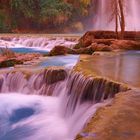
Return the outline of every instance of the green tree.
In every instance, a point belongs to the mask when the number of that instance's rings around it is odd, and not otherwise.
[[[50,26],[54,28],[64,27],[70,25],[72,25],[72,23],[79,23],[86,17],[88,17],[89,8],[91,0],[0,0],[0,28],[4,28],[2,29],[5,30],[5,28],[13,30],[14,29],[24,29],[28,28],[35,29],[42,29],[39,27],[43,27],[42,30],[45,26],[46,29],[50,27]]]
[[[41,17],[41,21],[45,22],[49,24],[52,23],[50,24],[56,25],[66,22],[71,17],[73,8],[71,4],[67,3],[62,0],[40,0],[41,14],[40,13]]]

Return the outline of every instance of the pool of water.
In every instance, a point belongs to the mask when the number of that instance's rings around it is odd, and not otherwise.
[[[135,87],[140,87],[140,51],[126,51],[128,52],[114,53],[115,54],[109,53],[101,55],[85,56],[83,59],[83,60],[80,65],[83,71],[90,71],[90,73],[93,73],[98,76],[105,77],[109,78],[116,81],[125,83]]]
[[[67,55],[65,56],[58,56],[50,57],[43,61],[44,62],[39,63],[39,66],[43,67],[54,66],[73,66],[77,64],[75,63],[77,63],[79,59],[79,55]]]
[[[18,53],[39,53],[46,54],[50,52],[46,50],[41,50],[32,48],[28,48],[22,47],[20,48],[10,48],[10,50],[11,50]]]

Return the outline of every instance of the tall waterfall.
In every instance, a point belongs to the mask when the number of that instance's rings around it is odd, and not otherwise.
[[[111,21],[110,21],[114,7],[110,4],[114,1],[112,0],[93,0],[96,1],[97,5],[94,12],[95,12],[93,19],[93,26],[92,28],[96,30],[115,30],[115,16],[114,19]],[[140,20],[139,16],[140,10],[140,1],[138,0],[124,0],[124,11],[126,26],[126,30],[131,31],[140,31]]]
[[[1,102],[0,107],[0,140],[73,140],[76,136],[83,128],[99,107],[106,105],[111,98],[115,96],[117,92],[129,90],[120,84],[114,82],[99,78],[85,77],[81,73],[73,72],[63,69],[49,69],[47,70],[42,70],[33,74],[30,73],[14,71],[5,73],[0,75],[0,98]],[[106,98],[108,101],[104,102]]]

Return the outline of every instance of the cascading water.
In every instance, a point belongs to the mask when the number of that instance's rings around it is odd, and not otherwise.
[[[88,77],[84,77],[81,73],[70,72],[69,70],[59,69],[56,70],[52,69],[43,70],[34,74],[12,71],[14,72],[8,72],[4,74],[0,74],[0,98],[1,102],[0,107],[0,140],[73,140],[76,136],[82,129],[87,122],[97,110],[100,107],[107,104],[109,102],[104,102],[104,99],[109,99],[114,96],[118,92],[127,90],[119,84],[109,81],[102,79]]]
[[[22,51],[24,47],[24,51],[27,47],[28,51],[30,51],[29,49],[41,51],[48,51],[52,50],[55,46],[60,45],[65,46],[71,48],[75,46],[75,44],[79,41],[75,38],[73,38],[69,39],[71,38],[57,37],[39,37],[41,38],[35,37],[10,37],[8,39],[3,37],[1,38],[0,39],[0,47],[4,47],[4,49],[6,45],[9,48],[11,48],[15,50],[17,48],[21,49]]]
[[[130,15],[128,11],[128,14],[127,14],[129,17],[127,21],[127,25],[129,26],[129,29],[134,29],[132,30],[138,31],[136,30],[140,31],[140,20],[139,16],[140,10],[140,1],[138,0],[128,0],[129,4],[128,7],[130,7],[129,11],[130,10]]]
[[[113,10],[113,6],[110,4],[114,1],[112,0],[93,0],[94,1],[93,4],[96,1],[97,5],[94,12],[95,12],[94,16],[93,17],[93,26],[92,28],[96,30],[115,30],[115,15],[114,18],[111,22],[110,20],[112,16]],[[140,10],[140,1],[138,0],[124,0],[124,11],[126,27],[126,30],[131,31],[140,31],[140,20],[139,16]]]

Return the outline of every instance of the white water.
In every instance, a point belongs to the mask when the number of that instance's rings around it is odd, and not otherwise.
[[[16,73],[12,75],[6,76],[5,77],[3,85],[1,80],[2,89],[0,90],[5,92],[0,94],[0,101],[1,99],[0,108],[0,140],[73,140],[76,136],[82,129],[86,123],[93,115],[99,107],[106,105],[108,102],[93,104],[86,102],[82,104],[77,103],[75,106],[75,110],[73,113],[69,107],[67,108],[67,102],[69,98],[67,94],[67,81],[58,82],[53,92],[52,96],[39,96],[42,94],[37,92],[45,85],[40,80],[44,78],[39,74],[38,76],[33,75],[29,80],[29,82],[25,81],[21,73]],[[38,95],[26,95],[28,94],[40,94]],[[12,90],[19,91],[13,93]],[[28,86],[28,92],[26,93]],[[67,111],[68,115],[65,115]],[[80,102],[80,95],[79,100]],[[33,90],[34,87],[34,92]]]
[[[39,38],[35,37],[23,37],[15,38],[17,37],[13,38],[9,41],[4,40],[0,39],[0,47],[16,48],[31,48],[37,50],[42,50],[49,51],[51,50],[56,46],[60,45],[65,46],[71,48],[75,46],[75,44],[79,41],[75,39],[67,39],[63,37],[48,38],[42,37]]]
[[[61,114],[62,110],[62,106],[60,106],[61,98],[59,97],[43,97],[35,95],[23,95],[20,93],[11,93],[10,96],[7,92],[7,94],[1,94],[0,97],[1,102],[0,107],[0,140],[73,140],[77,133],[78,134],[85,123],[91,116],[91,115],[95,113],[96,109],[100,107],[102,105],[100,104],[95,104],[97,105],[90,107],[87,111],[87,107],[79,107],[79,110],[73,115],[69,118],[66,118]],[[78,116],[82,114],[82,116]],[[26,113],[27,115],[24,114]]]
[[[0,124],[1,128],[0,139],[3,140],[32,140],[57,140],[55,139],[63,140],[67,139],[68,133],[68,129],[65,121],[59,112],[60,108],[59,105],[60,100],[58,98],[54,97],[45,97],[29,95],[23,95],[19,93],[12,93],[12,95],[6,94],[1,94],[0,96],[0,100],[2,101],[0,105],[0,115],[1,119]],[[21,113],[25,113],[27,111],[29,112],[30,110],[34,112],[30,114],[26,116],[25,115]],[[18,110],[22,112],[18,113]]]
[[[96,30],[115,30],[115,15],[113,21],[110,22],[110,18],[112,13],[113,7],[109,4],[113,1],[111,0],[98,0],[98,5],[97,10],[95,15],[94,13],[93,22],[93,26],[92,28]],[[140,31],[140,19],[139,15],[140,11],[140,0],[124,0],[124,12],[126,23],[126,30],[135,31]]]
[[[35,74],[31,76],[27,81],[24,76],[21,72],[5,74],[1,74],[0,85],[1,85],[0,89],[2,93],[0,95],[0,102],[1,100],[0,107],[0,140],[74,140],[75,136],[80,132],[87,122],[93,115],[99,107],[106,105],[109,102],[95,103],[97,104],[86,101],[80,104],[80,95],[76,104],[71,102],[75,102],[75,90],[77,85],[72,85],[75,87],[71,92],[70,97],[67,92],[68,92],[67,86],[71,79],[67,79],[57,82],[52,94],[52,96],[47,96],[47,92],[49,88],[54,86],[54,84],[49,85],[45,84],[48,82],[42,77],[46,77],[47,73],[44,71],[43,73]],[[76,82],[82,82],[86,84],[84,77],[79,77],[80,79]],[[87,85],[83,85],[83,87],[81,90],[81,95],[84,91],[84,87]],[[73,112],[72,110],[73,104],[75,104]],[[35,94],[33,95],[26,95],[28,94]],[[41,96],[42,95],[46,95],[46,96]]]

